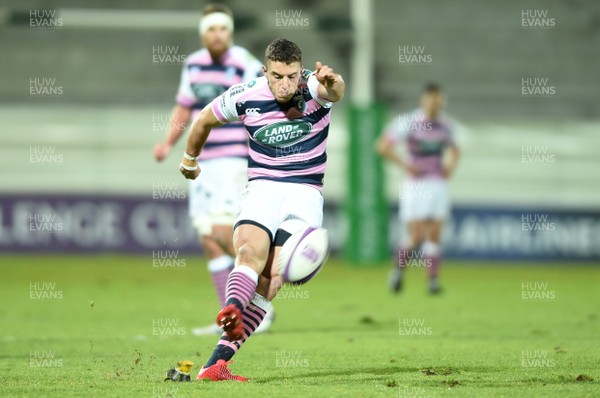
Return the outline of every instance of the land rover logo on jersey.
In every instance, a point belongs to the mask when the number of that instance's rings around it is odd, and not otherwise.
[[[308,121],[283,121],[270,124],[261,128],[254,133],[253,138],[258,142],[264,145],[275,147],[286,147],[292,145],[301,141],[310,133],[312,126]]]

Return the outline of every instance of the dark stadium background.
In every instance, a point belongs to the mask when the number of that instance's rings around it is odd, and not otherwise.
[[[264,1],[256,4],[243,1],[226,1],[235,12],[235,41],[261,58],[265,45],[277,36],[296,40],[304,52],[304,63],[310,69],[318,59],[332,66],[344,76],[348,84],[348,97],[334,108],[325,190],[327,227],[332,230],[334,250],[358,261],[382,260],[392,252],[399,233],[396,212],[400,171],[388,165],[384,165],[384,200],[368,199],[379,195],[379,171],[353,185],[348,170],[379,168],[369,145],[361,145],[358,155],[349,156],[352,142],[370,142],[393,115],[415,109],[422,84],[437,80],[448,91],[448,113],[456,119],[463,158],[451,186],[455,209],[446,231],[445,252],[452,258],[551,260],[597,260],[600,256],[600,182],[597,151],[599,126],[597,55],[599,40],[598,5],[593,2],[540,1],[491,3],[463,0],[456,2],[423,1],[415,2],[374,1],[368,24],[354,15],[349,1]],[[197,20],[202,3],[194,1],[57,1],[4,2],[0,8],[2,65],[0,163],[2,176],[0,248],[9,252],[126,252],[149,253],[159,247],[195,253],[198,249],[186,216],[186,183],[176,170],[183,141],[163,165],[153,161],[151,148],[164,134],[184,57],[199,47]],[[355,109],[378,107],[383,113],[372,123],[352,129],[350,115]],[[352,247],[365,246],[364,251],[346,251],[349,239]],[[50,232],[31,226],[32,219]]]

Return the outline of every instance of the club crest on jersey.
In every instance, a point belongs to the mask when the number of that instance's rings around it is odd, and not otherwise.
[[[277,147],[286,147],[297,143],[301,141],[311,132],[312,124],[308,122],[299,120],[301,121],[283,121],[270,124],[262,127],[253,134],[253,138],[259,143],[266,146]]]
[[[299,94],[294,96],[294,100],[295,106],[300,112],[304,112],[306,108],[306,103],[302,94]]]
[[[248,84],[247,82],[247,87],[250,88],[251,88],[256,84],[256,80],[254,80],[250,81]]]

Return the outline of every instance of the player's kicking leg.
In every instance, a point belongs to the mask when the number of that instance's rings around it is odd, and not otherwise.
[[[271,306],[271,302],[283,285],[283,280],[279,273],[278,263],[272,260],[278,258],[282,245],[290,234],[280,229],[275,237],[275,245],[271,247],[269,258],[263,271],[259,277],[255,295],[243,312],[241,316],[243,328],[243,337],[237,340],[232,340],[228,333],[223,333],[220,340],[211,357],[201,369],[197,377],[198,380],[209,379],[215,381],[228,380],[247,381],[244,377],[231,374],[227,366],[233,357],[250,336],[258,332],[257,327],[266,320],[265,317]]]
[[[262,228],[252,224],[241,224],[235,229],[233,242],[236,254],[235,268],[231,271],[227,282],[225,307],[218,313],[216,321],[218,325],[223,328],[224,332],[208,361],[204,365],[198,375],[198,379],[247,381],[244,377],[232,375],[227,367],[227,363],[235,354],[248,337],[254,333],[266,315],[272,303],[257,291],[267,293],[271,281],[261,275],[269,258],[271,239],[268,233]]]
[[[235,266],[228,278],[226,289],[226,299],[225,306],[216,321],[232,339],[236,340],[242,337],[243,327],[240,316],[253,298],[257,287],[259,275],[263,272],[269,256],[271,241],[269,234],[261,227],[249,223],[240,225],[236,228],[233,239],[236,255]]]
[[[234,258],[229,255],[235,253],[232,240],[233,232],[233,227],[229,225],[216,225],[212,227],[212,234],[202,236],[202,245],[209,258],[208,265],[208,269],[220,303],[220,308],[224,308],[226,299],[226,285],[229,274],[234,269]],[[217,324],[211,323],[210,325],[192,329],[192,334],[199,336],[204,335],[210,335],[219,334],[223,331]],[[269,330],[275,315],[275,310],[271,306],[263,321],[258,327],[255,333],[262,333]]]
[[[271,301],[282,286],[283,281],[279,273],[279,265],[277,261],[282,246],[292,233],[308,225],[320,227],[322,223],[322,211],[323,199],[321,193],[312,188],[299,185],[279,185],[275,183],[258,181],[249,188],[245,196],[233,238],[236,255],[235,267],[228,279],[226,292],[227,296],[225,308],[217,315],[217,322],[223,326],[224,332],[213,353],[198,375],[198,379],[225,380],[242,380],[228,371],[227,364],[241,346],[255,331],[264,318],[271,305]],[[293,211],[294,217],[288,217],[287,211]]]

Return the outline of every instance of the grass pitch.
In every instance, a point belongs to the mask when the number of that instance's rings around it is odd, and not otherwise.
[[[163,383],[164,372],[179,359],[194,360],[193,377],[212,351],[217,336],[197,337],[190,334],[191,328],[211,323],[218,309],[203,259],[191,256],[172,267],[154,267],[150,256],[3,256],[0,267],[1,329],[0,344],[1,396],[193,397],[197,396],[387,397],[600,397],[600,267],[567,265],[546,267],[524,264],[460,264],[447,262],[442,270],[443,296],[427,296],[424,269],[409,270],[403,293],[394,297],[384,287],[388,266],[361,268],[345,265],[339,260],[331,260],[317,278],[303,287],[286,287],[275,302],[278,316],[270,334],[253,336],[235,357],[232,371],[250,378],[250,383],[220,382]]]

